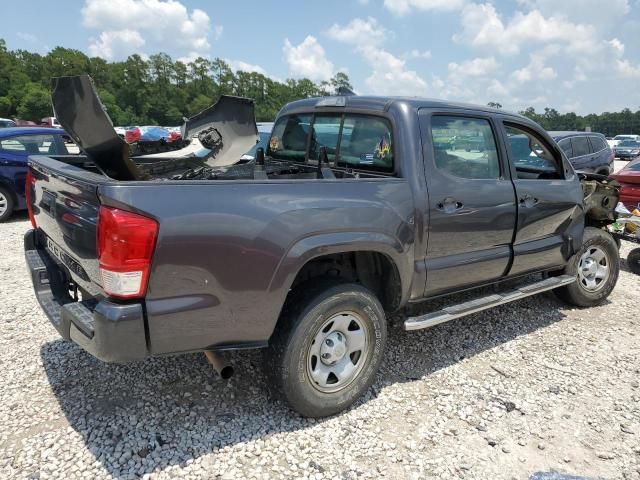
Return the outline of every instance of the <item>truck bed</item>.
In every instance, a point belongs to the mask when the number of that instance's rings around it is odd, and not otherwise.
[[[215,173],[216,180],[159,178],[149,181],[115,181],[98,172],[95,167],[79,159],[71,163],[49,157],[31,157],[33,215],[37,226],[31,248],[54,259],[59,272],[50,272],[67,278],[70,289],[78,288],[82,300],[92,300],[94,305],[137,305],[144,310],[145,351],[140,356],[219,348],[239,348],[264,345],[270,336],[296,272],[316,252],[331,252],[323,245],[363,246],[372,235],[384,245],[385,251],[401,268],[401,277],[410,284],[413,271],[413,200],[406,179],[385,177],[317,179],[313,167],[284,171],[282,166],[271,166],[270,180],[247,179],[250,166],[242,165]],[[98,213],[102,205],[137,213],[157,221],[159,230],[145,298],[126,302],[107,298],[100,278],[96,242]]]

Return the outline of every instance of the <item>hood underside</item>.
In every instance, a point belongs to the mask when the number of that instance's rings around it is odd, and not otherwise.
[[[63,128],[68,133],[87,155],[106,175],[117,180],[142,180],[146,177],[131,158],[130,146],[114,131],[112,122],[100,100],[92,79],[87,75],[54,78],[52,98],[55,115]],[[255,106],[253,100],[245,98],[229,96],[222,96],[217,103],[186,120],[182,127],[182,138],[190,142],[185,148],[165,153],[135,157],[136,161],[152,162],[156,159],[189,158],[197,158],[210,166],[222,166],[237,163],[242,155],[255,145],[259,139],[255,118]]]

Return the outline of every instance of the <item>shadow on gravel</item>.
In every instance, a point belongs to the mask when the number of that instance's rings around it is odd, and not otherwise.
[[[41,355],[51,387],[70,424],[82,437],[87,447],[106,470],[115,478],[137,476],[173,465],[183,465],[203,455],[237,443],[267,438],[278,433],[302,430],[322,421],[301,418],[282,404],[269,397],[260,352],[238,352],[229,356],[237,373],[230,381],[220,380],[201,353],[151,359],[127,365],[104,364],[70,343],[59,340],[42,345]],[[559,309],[561,305],[551,294],[531,298],[422,331],[406,332],[400,327],[404,318],[394,317],[390,323],[387,351],[381,371],[374,385],[353,408],[357,408],[377,396],[385,385],[421,379],[443,368],[561,320],[565,317]]]
[[[4,222],[5,224],[16,223],[27,221],[29,220],[28,214],[27,210],[23,210],[15,212],[14,212],[9,219]]]

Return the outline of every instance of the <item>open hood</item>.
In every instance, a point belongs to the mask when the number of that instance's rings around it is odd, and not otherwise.
[[[98,96],[92,79],[87,75],[54,78],[52,97],[54,112],[61,125],[93,162],[109,176],[117,180],[141,180],[146,178],[131,158],[129,145],[115,133],[113,125]],[[222,96],[218,102],[196,115],[186,120],[182,128],[183,139],[192,141],[183,149],[161,154],[142,156],[135,159],[172,158],[198,157],[211,166],[231,165],[239,161],[241,156],[258,142],[258,134],[255,119],[255,106],[253,100],[239,97]]]

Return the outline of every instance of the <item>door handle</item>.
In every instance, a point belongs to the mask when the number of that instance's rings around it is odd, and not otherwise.
[[[438,210],[442,211],[445,213],[455,213],[463,208],[463,203],[458,201],[452,197],[447,197],[436,205]]]
[[[526,208],[531,208],[538,204],[539,203],[539,199],[529,194],[526,194],[526,195],[520,198],[519,201],[520,205]]]

